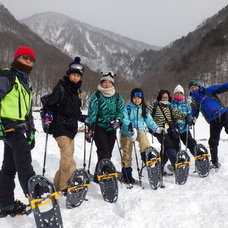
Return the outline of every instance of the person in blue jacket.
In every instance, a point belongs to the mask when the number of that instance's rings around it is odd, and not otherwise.
[[[121,129],[121,147],[123,151],[123,157],[121,163],[122,167],[123,181],[126,183],[135,183],[135,179],[132,176],[132,149],[134,141],[138,141],[142,160],[145,162],[145,152],[146,148],[150,146],[145,130],[145,124],[154,132],[159,134],[163,131],[164,127],[158,127],[156,123],[154,122],[152,117],[149,112],[145,103],[144,102],[144,98],[143,91],[139,88],[134,88],[131,92],[131,100],[128,101],[127,106],[125,106],[124,116]]]
[[[178,129],[180,134],[180,138],[184,145],[188,146],[187,147],[190,151],[193,156],[195,155],[194,149],[196,145],[197,144],[195,139],[193,138],[189,129],[189,125],[190,126],[195,123],[196,118],[192,118],[192,111],[190,106],[185,100],[184,94],[184,90],[182,86],[181,85],[177,85],[174,90],[173,94],[173,98],[171,102],[170,101],[170,106],[174,108],[175,109],[179,110],[184,114],[185,114],[187,118],[179,121],[178,125]]]
[[[210,150],[212,161],[212,168],[219,168],[218,155],[218,148],[220,136],[221,131],[224,126],[225,131],[228,135],[228,109],[224,105],[217,95],[228,91],[228,82],[221,85],[215,85],[205,88],[200,85],[197,81],[191,80],[188,84],[190,92],[190,96],[192,97],[192,104],[191,102],[192,110],[192,115],[197,118],[199,114],[199,111],[201,111],[204,117],[210,126],[210,135],[209,142]]]

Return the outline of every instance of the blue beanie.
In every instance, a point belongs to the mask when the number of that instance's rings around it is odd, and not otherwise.
[[[84,72],[84,68],[80,63],[81,60],[80,57],[75,57],[74,61],[69,64],[69,68],[66,72],[66,75],[70,75],[71,73],[75,73],[80,75],[82,76]]]

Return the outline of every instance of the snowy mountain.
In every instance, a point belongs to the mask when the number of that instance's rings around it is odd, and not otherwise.
[[[145,49],[159,49],[158,47],[147,44],[124,37],[109,31],[100,29],[67,16],[57,13],[51,12],[47,12],[34,15],[28,18],[22,20],[20,21],[28,26],[48,43],[53,45],[72,57],[76,55],[83,57],[84,62],[94,70],[106,69],[109,68],[118,71],[121,66],[127,66],[127,62],[136,54],[141,52]]]
[[[207,178],[200,178],[195,171],[194,159],[191,154],[190,173],[186,185],[177,185],[174,181],[174,176],[169,176],[164,178],[164,182],[165,188],[160,188],[156,190],[151,189],[148,183],[146,169],[143,173],[143,189],[136,185],[131,189],[127,189],[127,186],[119,183],[119,196],[116,203],[109,203],[104,201],[101,195],[99,185],[92,182],[87,194],[88,201],[84,201],[79,207],[72,209],[67,209],[65,203],[65,196],[60,196],[59,198],[64,228],[72,228],[76,227],[81,228],[116,228],[131,227],[146,228],[150,227],[161,228],[174,228],[178,227],[183,228],[224,228],[228,227],[227,215],[228,207],[228,167],[227,144],[227,136],[223,130],[222,133],[219,148],[219,160],[222,166],[218,172],[212,170]],[[39,112],[34,112],[36,129],[39,131],[36,134],[36,145],[32,152],[33,164],[35,170],[37,174],[42,174],[45,143],[45,134],[42,130]],[[48,139],[46,167],[45,176],[52,181],[59,164],[59,149],[56,142],[51,135]],[[1,227],[10,228],[20,227],[27,228],[35,228],[35,223],[33,213],[28,216],[21,216],[13,218],[9,217],[0,219]],[[196,138],[208,148],[207,140],[209,136],[208,125],[201,116],[195,125]],[[77,164],[77,168],[83,168],[83,160],[84,144],[83,133],[78,133],[75,138],[75,153],[74,157]],[[116,144],[113,153],[112,160],[119,171],[120,169],[120,156],[118,147]],[[16,177],[16,184],[15,197],[25,203],[27,202]],[[93,173],[97,159],[95,144],[93,146],[91,168]],[[133,177],[138,177],[134,153],[133,154]],[[3,142],[0,140],[0,165],[3,157]],[[87,163],[91,144],[86,143],[86,159]],[[159,150],[161,145],[154,139],[152,145]],[[137,153],[139,153],[138,143],[136,146]],[[147,135],[151,140],[151,135]]]

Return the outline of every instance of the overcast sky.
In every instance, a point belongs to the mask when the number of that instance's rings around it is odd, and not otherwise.
[[[112,31],[121,35],[125,36],[154,45],[160,46],[164,46],[196,29],[197,26],[202,23],[203,20],[215,14],[216,13],[228,4],[228,0],[0,0],[1,3],[18,19],[25,18],[34,14],[49,11],[58,12],[87,23],[94,26]]]

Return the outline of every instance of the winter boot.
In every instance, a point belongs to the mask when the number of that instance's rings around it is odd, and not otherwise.
[[[44,186],[41,184],[37,184],[34,189],[34,197],[37,198],[41,198],[41,197],[44,193],[48,193],[49,191],[49,190],[48,186]]]
[[[122,168],[122,174],[123,174],[122,178],[123,182],[128,184],[131,183],[129,184],[133,184],[135,183],[135,179],[132,177],[132,168],[130,167],[126,168]]]
[[[27,214],[26,207],[26,205],[21,202],[22,201],[17,200],[13,202],[15,203],[14,204],[10,206],[0,210],[0,218],[5,217],[8,215],[11,215],[9,216],[13,217],[17,215]]]

